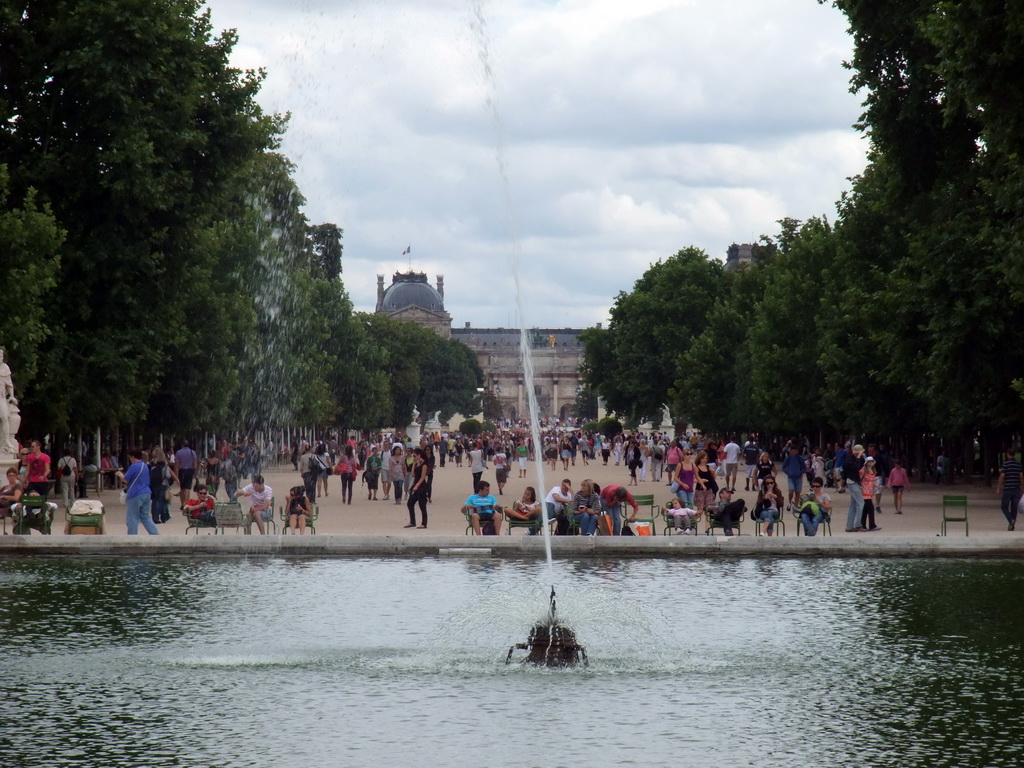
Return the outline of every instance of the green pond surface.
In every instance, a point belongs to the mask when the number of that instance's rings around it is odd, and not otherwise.
[[[753,766],[1024,766],[1023,564],[988,560],[586,560],[545,563],[486,559],[247,559],[171,560],[10,558],[0,562],[0,766],[295,766]],[[588,668],[552,670],[505,662],[508,651],[546,613],[551,583],[557,588],[559,617],[576,630],[590,657]]]

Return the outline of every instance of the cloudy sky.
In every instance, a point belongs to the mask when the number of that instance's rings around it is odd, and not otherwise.
[[[446,306],[455,325],[506,326],[518,324],[511,265],[518,260],[529,326],[580,327],[604,321],[617,292],[627,290],[652,263],[692,244],[723,260],[727,246],[777,232],[776,219],[832,214],[849,177],[864,169],[866,143],[851,126],[860,114],[859,98],[848,91],[850,43],[842,13],[812,0],[233,0],[208,0],[215,27],[238,29],[235,65],[268,70],[261,101],[265,109],[293,115],[282,149],[293,161],[311,223],[334,222],[344,229],[343,279],[357,309],[373,311],[377,277],[410,267],[433,276],[444,274]]]

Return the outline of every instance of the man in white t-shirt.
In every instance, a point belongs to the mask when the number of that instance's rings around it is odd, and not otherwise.
[[[573,502],[572,482],[567,478],[563,480],[559,486],[554,486],[545,498],[544,502],[549,522],[557,518],[560,510],[564,512],[563,520],[559,521],[557,528],[559,535],[568,532],[568,523],[569,505]]]
[[[273,495],[272,488],[265,483],[262,475],[254,475],[252,483],[237,492],[236,496],[249,496],[251,500],[251,505],[248,515],[249,520],[256,523],[261,535],[265,533],[264,521],[269,521],[273,519],[272,499]]]
[[[741,450],[734,437],[723,448],[725,455],[725,487],[735,488],[738,472],[738,461]]]

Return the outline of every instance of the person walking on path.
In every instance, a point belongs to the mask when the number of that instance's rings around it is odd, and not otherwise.
[[[406,528],[416,528],[415,506],[419,506],[422,524],[418,527],[425,530],[428,524],[427,501],[427,476],[429,471],[425,451],[421,448],[416,448],[414,452],[415,457],[412,470],[409,475],[409,481],[407,507],[410,521]]]
[[[473,493],[476,493],[486,465],[486,460],[482,442],[478,441],[475,447],[469,452],[470,466],[470,470],[472,474],[472,479]]]
[[[72,455],[71,447],[66,447],[62,457],[58,460],[56,468],[56,477],[60,486],[63,504],[65,511],[69,511],[76,495],[74,490],[79,474],[76,460]]]
[[[140,522],[149,535],[158,535],[159,532],[151,517],[151,493],[149,468],[143,460],[143,451],[138,448],[134,448],[129,451],[130,465],[126,473],[118,471],[117,475],[126,488],[126,522],[128,535],[137,535]]]
[[[848,454],[843,465],[843,479],[850,496],[846,528],[846,532],[858,532],[864,530],[861,523],[864,504],[864,499],[862,494],[860,472],[864,465],[864,449],[862,445],[858,444],[853,446],[852,452]]]
[[[1004,461],[1001,468],[996,486],[996,494],[1001,496],[1001,510],[1008,521],[1008,531],[1015,531],[1015,524],[1022,491],[1022,466],[1016,457],[1016,449],[1012,448],[1006,452]]]
[[[905,489],[909,487],[910,483],[908,474],[903,467],[901,459],[895,459],[893,467],[889,474],[889,482],[893,495],[895,514],[901,515],[903,507],[903,497]]]
[[[788,455],[784,458],[781,469],[787,478],[788,490],[788,503],[786,509],[791,510],[794,506],[799,507],[799,501],[802,490],[803,479],[807,469],[806,461],[800,453],[798,444],[794,441],[790,443]]]
[[[190,446],[188,440],[182,440],[181,446],[174,454],[174,468],[180,484],[180,507],[183,508],[188,501],[198,463],[197,454]]]

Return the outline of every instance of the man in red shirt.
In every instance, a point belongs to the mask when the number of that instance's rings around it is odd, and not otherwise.
[[[620,535],[622,527],[622,503],[627,503],[633,507],[633,513],[628,522],[635,522],[639,509],[638,504],[626,488],[620,485],[613,484],[603,487],[600,493],[601,499],[606,512],[612,516],[613,535]]]
[[[215,523],[215,518],[213,512],[215,505],[215,501],[213,497],[209,495],[206,486],[197,483],[194,489],[197,498],[190,499],[186,504],[184,508],[187,514],[191,517],[205,523]]]
[[[41,451],[41,442],[34,439],[31,443],[32,450],[24,459],[28,469],[26,479],[25,493],[35,492],[44,497],[48,497],[49,489],[50,457]]]

